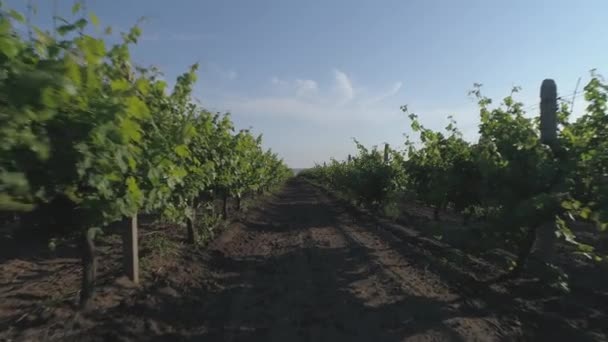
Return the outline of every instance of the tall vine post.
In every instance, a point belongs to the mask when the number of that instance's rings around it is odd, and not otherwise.
[[[551,79],[545,79],[542,83],[540,91],[540,124],[541,142],[551,148],[554,153],[556,152],[558,140],[557,139],[557,87],[555,81]],[[551,263],[553,260],[556,238],[554,222],[547,222],[539,227],[536,232],[536,243],[534,252],[544,263]]]
[[[384,159],[383,159],[385,164],[389,162],[389,144],[387,143],[385,143],[384,150]]]

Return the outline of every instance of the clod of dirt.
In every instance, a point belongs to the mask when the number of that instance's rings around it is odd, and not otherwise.
[[[130,289],[137,288],[138,286],[138,284],[133,283],[128,277],[124,276],[123,276],[116,279],[115,284],[123,288]]]
[[[175,298],[178,298],[179,296],[178,292],[174,289],[170,287],[167,286],[160,289],[158,291],[159,294]]]
[[[154,321],[150,319],[148,319],[145,324],[146,330],[147,330],[157,335],[161,334],[161,331],[157,323]]]

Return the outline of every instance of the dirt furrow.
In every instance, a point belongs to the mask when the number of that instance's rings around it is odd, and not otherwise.
[[[492,317],[461,317],[459,297],[448,289],[434,274],[412,265],[408,257],[391,248],[385,236],[374,230],[354,223],[341,207],[310,184],[296,181],[288,185],[284,192],[232,232],[230,239],[218,242],[212,249],[222,261],[218,263],[216,271],[225,289],[236,288],[227,281],[235,263],[239,265],[240,277],[221,331],[228,336],[229,341],[251,340],[268,341],[389,341],[412,340],[499,340],[500,334],[494,327],[497,321]]]

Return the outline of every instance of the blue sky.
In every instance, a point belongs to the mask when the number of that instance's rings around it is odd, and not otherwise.
[[[196,96],[212,111],[230,111],[237,126],[264,133],[265,146],[277,151],[291,167],[308,167],[333,157],[342,159],[355,151],[352,136],[369,146],[387,142],[396,147],[403,146],[404,134],[410,134],[408,119],[398,109],[405,104],[418,115],[426,126],[439,129],[447,124],[447,115],[454,115],[467,138],[475,139],[478,111],[467,93],[475,82],[481,82],[486,95],[499,101],[515,84],[524,88],[517,98],[533,108],[538,102],[538,88],[544,78],[555,78],[561,96],[573,93],[578,78],[582,77],[581,88],[589,78],[590,68],[605,74],[608,57],[608,0],[567,1],[416,0],[404,1],[309,0],[305,1],[277,0],[205,1],[197,0],[88,0],[85,7],[98,15],[103,23],[125,31],[141,17],[146,17],[143,39],[133,51],[134,59],[141,64],[159,66],[170,80],[196,62],[201,62]],[[53,0],[31,0],[39,8],[33,23],[49,27]],[[58,13],[68,17],[73,1],[57,0]],[[9,7],[24,9],[26,1],[4,1]],[[579,113],[585,104],[580,96],[574,106]]]

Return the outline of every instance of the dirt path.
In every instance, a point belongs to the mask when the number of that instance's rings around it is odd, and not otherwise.
[[[253,214],[250,220],[211,245],[213,264],[221,290],[201,311],[204,316],[211,318],[218,325],[210,326],[207,336],[228,341],[436,341],[487,341],[508,339],[508,335],[515,332],[510,324],[505,328],[497,318],[490,315],[473,314],[460,300],[459,296],[443,285],[441,279],[392,248],[380,233],[358,223],[337,204],[311,185],[295,180],[274,200]]]
[[[233,225],[216,239],[201,253],[185,252],[163,276],[149,281],[138,290],[117,290],[113,287],[102,291],[101,298],[111,298],[113,302],[89,314],[65,315],[15,336],[30,336],[22,340],[57,340],[130,341],[139,340],[162,341],[508,341],[533,340],[568,341],[605,341],[605,312],[586,304],[591,309],[583,315],[561,297],[542,303],[535,299],[539,293],[533,293],[526,299],[510,290],[473,286],[475,274],[491,271],[488,264],[416,236],[415,231],[401,226],[379,226],[375,219],[358,214],[309,183],[295,178],[278,194],[259,203],[240,222]],[[77,278],[71,286],[77,288]]]

